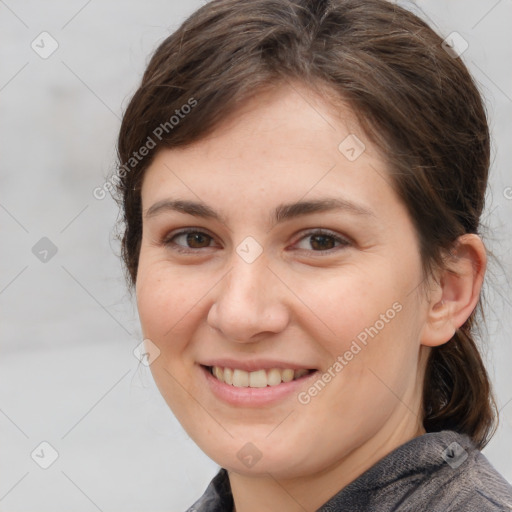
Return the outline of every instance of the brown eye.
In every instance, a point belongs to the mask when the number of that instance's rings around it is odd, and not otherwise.
[[[341,249],[352,244],[348,240],[333,233],[320,230],[316,230],[308,233],[299,240],[299,244],[305,242],[306,247],[299,247],[299,249],[317,252],[325,252],[333,250]]]
[[[312,235],[310,237],[311,241],[311,245],[314,250],[321,250],[332,249],[335,245],[335,241],[333,237],[328,235]]]
[[[179,232],[168,238],[163,241],[164,245],[180,252],[193,252],[194,250],[206,248],[211,246],[212,237],[206,233],[196,230],[185,230],[180,232]]]
[[[207,235],[203,233],[199,232],[193,232],[185,234],[185,239],[187,244],[192,248],[201,248],[209,245],[211,238]]]

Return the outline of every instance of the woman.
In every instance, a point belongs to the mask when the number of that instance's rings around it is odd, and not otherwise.
[[[222,468],[190,511],[470,511],[511,510],[512,488],[480,452],[496,430],[497,414],[490,382],[475,342],[474,328],[486,266],[486,249],[478,234],[489,168],[489,134],[482,100],[453,43],[448,44],[412,13],[382,0],[218,0],[204,5],[158,47],[124,115],[118,142],[119,169],[118,192],[124,216],[123,256],[130,285],[135,289],[140,320],[153,375],[161,393],[191,438]]]

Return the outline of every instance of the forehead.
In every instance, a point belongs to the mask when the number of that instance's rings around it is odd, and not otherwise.
[[[293,86],[280,88],[257,95],[220,123],[212,134],[188,146],[160,150],[146,172],[142,189],[143,210],[147,210],[154,202],[163,200],[171,193],[185,199],[215,198],[226,206],[238,200],[247,200],[247,204],[275,202],[280,203],[282,193],[293,199],[313,199],[329,192],[331,196],[337,191],[357,196],[363,201],[384,200],[387,169],[377,150],[362,131],[349,108],[335,107],[308,89]]]

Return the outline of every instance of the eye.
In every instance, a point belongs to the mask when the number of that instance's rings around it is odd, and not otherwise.
[[[352,245],[349,240],[329,231],[318,229],[307,232],[293,245],[301,250],[325,253],[341,249],[348,246]],[[215,240],[212,236],[205,232],[194,228],[188,228],[180,231],[169,236],[162,241],[163,245],[179,252],[188,253],[192,253],[209,247],[213,247],[210,243]],[[299,246],[304,243],[304,247]]]
[[[202,231],[191,228],[176,233],[169,237],[165,238],[162,242],[164,245],[180,252],[193,252],[196,250],[211,247],[210,244],[213,239],[213,237]],[[178,243],[175,241],[182,239],[182,243]]]
[[[300,250],[304,250],[318,252],[328,252],[332,250],[337,250],[352,245],[349,240],[329,231],[321,230],[315,230],[307,233],[299,240],[299,244],[305,242],[305,245],[310,247],[299,247]],[[335,246],[337,242],[338,246]]]

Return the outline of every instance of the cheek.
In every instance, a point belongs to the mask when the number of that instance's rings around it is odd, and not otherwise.
[[[371,369],[399,392],[416,370],[419,336],[416,299],[411,286],[419,277],[417,265],[406,265],[392,258],[385,260],[380,257],[367,258],[364,265],[355,265],[338,270],[313,281],[305,278],[300,284],[304,301],[316,315],[307,315],[314,323],[301,325],[312,334],[334,363],[340,356],[343,369],[337,375],[345,375],[335,380],[346,387],[349,381],[355,386],[354,390],[360,397],[366,387],[370,396],[374,391],[374,387],[379,385],[378,378],[368,370]]]
[[[309,309],[308,318],[317,325],[316,331],[323,336],[329,345],[331,354],[336,355],[345,350],[350,341],[355,338],[367,328],[374,325],[376,321],[382,322],[379,315],[388,313],[386,319],[397,316],[393,304],[401,299],[401,290],[390,268],[383,269],[368,259],[364,265],[353,265],[327,271],[318,272],[314,279],[309,276],[300,277],[293,276],[294,289],[298,290],[297,296]],[[314,327],[312,323],[309,330]],[[375,263],[379,263],[375,257]]]
[[[161,352],[150,367],[154,380],[162,395],[182,424],[191,428],[197,420],[198,411],[191,407],[189,384],[189,366],[193,363],[193,359],[187,351],[192,334],[202,314],[200,306],[202,297],[206,294],[205,280],[192,271],[186,274],[164,262],[155,260],[151,262],[141,255],[136,287],[137,305],[143,337],[151,340]]]
[[[150,263],[141,258],[136,289],[137,304],[143,335],[159,345],[161,350],[166,351],[171,350],[175,351],[181,349],[179,341],[183,337],[179,334],[185,332],[191,321],[197,313],[201,299],[205,294],[207,284],[199,273],[187,272],[171,267],[168,263],[155,261]],[[164,344],[165,339],[173,339],[176,343]]]

